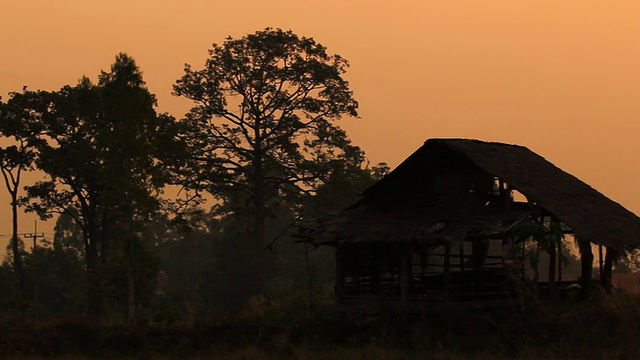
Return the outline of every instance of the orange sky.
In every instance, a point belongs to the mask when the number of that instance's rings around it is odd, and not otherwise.
[[[74,84],[83,74],[95,79],[101,69],[107,69],[121,50],[136,58],[151,91],[158,96],[160,109],[179,117],[190,107],[188,102],[170,96],[171,86],[181,74],[185,61],[200,69],[212,42],[221,43],[228,34],[236,38],[268,26],[290,29],[300,35],[311,37],[352,62],[347,76],[360,104],[361,119],[341,122],[355,143],[362,147],[372,162],[387,161],[393,168],[430,137],[461,137],[523,144],[631,210],[640,215],[640,59],[640,2],[636,0],[610,1],[435,1],[327,0],[323,1],[257,0],[227,2],[205,0],[171,1],[167,0],[35,1],[3,1],[0,8],[0,96],[23,88],[54,90],[65,84]],[[0,234],[10,233],[9,205],[0,207]],[[23,217],[20,232],[33,231],[33,217]],[[51,231],[53,224],[40,224],[42,230]],[[8,203],[3,191],[0,203]]]

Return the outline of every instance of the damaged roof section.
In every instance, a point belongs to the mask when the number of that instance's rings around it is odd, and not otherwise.
[[[623,252],[640,247],[640,218],[580,180],[560,169],[542,157],[522,146],[465,139],[430,139],[388,175],[363,192],[363,198],[344,211],[307,233],[314,243],[335,245],[341,242],[435,240],[452,241],[469,235],[488,236],[504,232],[527,217],[538,216],[541,211],[556,218],[568,227],[579,238]],[[517,202],[507,204],[501,190],[503,182],[508,190],[515,189],[526,197],[529,203]],[[495,188],[499,180],[501,189]]]

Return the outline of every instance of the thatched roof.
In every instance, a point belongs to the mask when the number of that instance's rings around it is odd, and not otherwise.
[[[384,178],[363,192],[363,199],[330,221],[324,229],[332,229],[323,235],[322,242],[329,243],[327,236],[335,238],[340,231],[361,234],[360,238],[370,238],[377,236],[375,229],[383,228],[386,233],[397,231],[411,232],[421,228],[429,228],[439,221],[439,215],[432,209],[428,215],[422,213],[427,210],[408,207],[404,210],[367,209],[362,205],[373,199],[382,199],[390,193],[397,194],[404,192],[409,194],[427,174],[437,172],[443,166],[452,162],[470,162],[490,175],[496,176],[527,197],[529,201],[543,208],[571,228],[578,237],[622,251],[640,247],[640,218],[580,180],[558,168],[542,157],[523,146],[464,139],[430,139],[420,148]],[[352,236],[343,233],[342,240]],[[471,221],[475,219],[461,219]]]
[[[453,217],[433,207],[413,207],[396,209],[368,208],[361,203],[357,203],[336,216],[322,223],[319,228],[313,230],[311,236],[313,243],[319,245],[323,244],[334,245],[346,241],[351,243],[360,242],[388,242],[411,241],[448,242],[458,242],[468,235],[485,236],[504,233],[508,229],[527,218],[530,212],[529,206],[516,206],[510,211],[498,211],[491,209],[482,213],[467,217]],[[306,238],[303,232],[299,237]]]

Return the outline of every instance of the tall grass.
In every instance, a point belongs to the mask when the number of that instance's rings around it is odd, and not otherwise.
[[[303,308],[284,306],[256,307],[254,312],[179,324],[110,325],[79,321],[26,322],[15,318],[0,319],[0,358],[15,359],[55,358],[60,359],[140,359],[254,359],[258,360],[281,359],[311,360],[316,359],[451,359],[640,359],[640,295],[616,294],[589,302],[532,303],[525,307],[487,311],[436,311],[404,319],[391,312],[365,315],[355,314],[321,313],[309,318]]]

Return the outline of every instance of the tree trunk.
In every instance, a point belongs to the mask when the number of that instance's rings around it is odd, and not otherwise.
[[[11,191],[12,203],[11,201],[12,211],[12,234],[11,245],[13,254],[14,266],[14,270],[17,276],[19,288],[19,304],[22,316],[26,310],[26,289],[24,269],[19,247],[18,230],[18,222],[17,199],[17,193]],[[35,282],[38,279],[34,279]]]
[[[97,248],[95,244],[91,243],[87,249],[86,254],[87,287],[86,299],[86,307],[87,313],[91,318],[96,319],[100,318],[102,314],[101,300],[102,294],[100,282],[100,277],[98,273],[98,259]]]
[[[134,240],[132,236],[128,240],[128,248],[127,265],[128,269],[127,274],[127,292],[128,296],[127,309],[127,315],[128,323],[132,323],[135,319],[136,313],[136,297],[134,275],[134,259],[133,261],[134,253]],[[130,229],[129,231],[134,231]]]
[[[133,275],[132,270],[129,270],[127,278],[128,282],[128,311],[127,313],[128,323],[132,323],[135,319],[136,313],[135,309],[136,305],[135,284]]]
[[[87,314],[96,321],[104,315],[104,297],[102,284],[100,255],[98,250],[99,238],[97,231],[97,228],[93,222],[88,225],[88,232],[84,234],[85,238],[86,255],[87,285],[86,304]]]
[[[266,200],[264,174],[264,170],[262,166],[262,157],[258,152],[254,161],[254,186],[253,193],[254,215],[254,241],[256,248],[256,273],[255,275],[256,293],[262,293],[266,288],[269,274],[267,261],[264,250],[267,245],[266,238],[266,225],[265,225],[267,209],[266,208]]]

